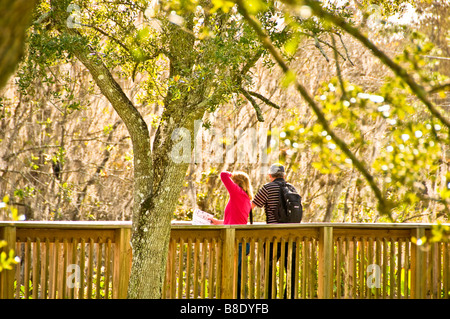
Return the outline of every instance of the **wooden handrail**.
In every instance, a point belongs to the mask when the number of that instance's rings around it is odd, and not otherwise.
[[[165,283],[163,289],[163,298],[236,298],[238,294],[242,298],[395,298],[450,298],[450,243],[443,242],[414,245],[412,238],[431,237],[432,224],[412,223],[399,224],[381,223],[326,223],[230,225],[198,226],[174,222],[172,228]],[[0,239],[7,239],[10,248],[14,248],[21,261],[13,271],[5,270],[0,273],[0,298],[126,298],[126,294],[131,263],[131,222],[0,222]]]

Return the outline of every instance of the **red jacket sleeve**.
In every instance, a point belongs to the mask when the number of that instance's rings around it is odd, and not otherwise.
[[[240,187],[232,181],[231,177],[231,173],[226,171],[222,171],[224,172],[221,172],[220,177],[223,183],[227,189],[230,195],[231,196],[232,196],[241,189],[240,188]]]

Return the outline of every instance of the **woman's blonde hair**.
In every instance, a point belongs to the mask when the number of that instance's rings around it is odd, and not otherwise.
[[[237,171],[232,173],[231,178],[238,186],[240,186],[249,197],[250,200],[254,199],[253,198],[253,192],[249,177],[245,172]]]

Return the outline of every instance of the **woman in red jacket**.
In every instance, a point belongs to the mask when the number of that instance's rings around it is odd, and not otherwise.
[[[216,225],[220,224],[231,225],[247,224],[247,222],[251,208],[251,202],[253,195],[251,184],[248,175],[243,172],[235,172],[231,173],[224,170],[220,175],[222,181],[228,191],[230,198],[226,206],[224,213],[224,220],[218,220],[211,217],[211,222]],[[238,252],[237,296],[240,300],[241,284],[241,274],[242,252],[242,244],[240,242]],[[246,255],[248,255],[250,248],[249,242],[246,245]]]
[[[253,197],[252,189],[248,175],[245,173],[240,171],[232,173],[225,171],[220,173],[220,177],[228,192],[230,197],[224,212],[224,220],[211,219],[212,223],[217,225],[219,224],[232,225],[247,224],[249,214],[251,207],[251,201]]]

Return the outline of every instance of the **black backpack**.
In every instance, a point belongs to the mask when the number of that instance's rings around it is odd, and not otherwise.
[[[301,196],[297,192],[293,186],[289,184],[284,181],[275,181],[280,187],[280,199],[276,210],[274,213],[278,223],[299,223],[301,222],[303,210],[301,202]]]

